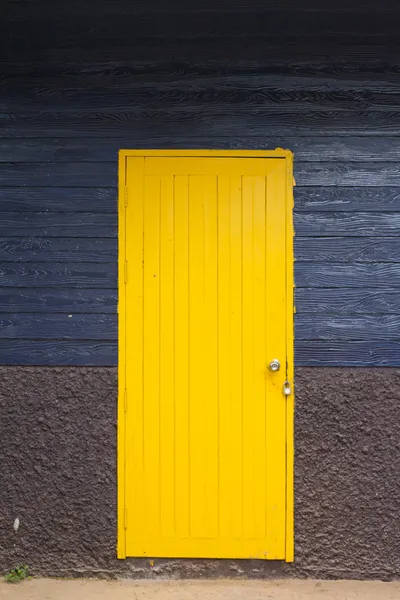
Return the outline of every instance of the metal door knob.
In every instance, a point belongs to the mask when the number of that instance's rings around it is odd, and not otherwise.
[[[280,370],[280,361],[277,359],[272,359],[269,364],[269,370],[272,372],[276,372]]]

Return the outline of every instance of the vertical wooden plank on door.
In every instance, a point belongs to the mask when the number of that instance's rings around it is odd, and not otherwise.
[[[254,312],[254,182],[252,177],[243,176],[242,181],[242,310],[242,337],[243,391],[243,408],[242,413],[243,427],[243,539],[252,539],[256,537],[255,524],[255,497],[257,484],[256,480],[259,475],[255,472],[254,422],[253,404],[254,394],[254,331],[255,327]]]
[[[189,176],[189,309],[190,329],[189,333],[190,345],[189,351],[190,407],[190,536],[200,538],[217,536],[218,501],[217,496],[218,481],[217,434],[217,326],[216,217],[216,180],[213,176]]]
[[[266,493],[266,363],[265,347],[266,293],[266,255],[265,232],[266,208],[265,177],[254,177],[253,182],[253,253],[254,267],[253,271],[254,309],[254,395],[250,400],[253,417],[254,455],[254,465],[256,484],[254,502],[255,506],[254,513],[255,528],[258,538],[265,539],[266,535],[266,513],[265,509]]]
[[[219,417],[219,532],[222,538],[229,538],[232,534],[231,528],[232,514],[235,509],[232,505],[235,501],[232,494],[230,471],[233,458],[231,452],[231,442],[230,379],[230,290],[230,177],[222,174],[218,179],[218,230],[217,234],[218,246],[217,250],[218,256],[218,391]]]
[[[204,179],[200,176],[189,176],[189,437],[190,449],[189,453],[190,493],[190,536],[203,538],[206,534],[206,524],[208,516],[205,510],[205,468],[203,447],[206,442],[204,435],[205,417],[203,404],[205,395],[204,349],[201,343],[202,333],[204,329],[204,227]]]
[[[144,384],[143,434],[144,438],[144,468],[145,478],[144,485],[145,509],[144,515],[146,536],[153,539],[159,536],[160,514],[160,407],[160,258],[160,175],[146,175],[145,180],[144,205],[144,330],[143,356],[144,366],[143,372]]]
[[[218,396],[219,400],[219,532],[222,539],[239,539],[242,534],[242,395],[241,298],[242,283],[241,278],[241,177],[223,175],[218,177],[218,348],[219,382]],[[240,493],[231,493],[237,489]]]
[[[160,438],[159,466],[160,472],[160,535],[166,537],[173,537],[175,533],[175,455],[174,451],[175,425],[174,368],[174,276],[174,239],[174,204],[173,175],[161,175],[160,223],[160,349],[160,412],[159,416]]]
[[[243,366],[242,343],[243,339],[242,320],[242,179],[240,175],[231,175],[230,180],[230,222],[229,226],[230,260],[230,304],[229,308],[230,330],[230,342],[228,351],[230,364],[230,437],[228,441],[231,457],[229,468],[231,490],[237,490],[236,496],[231,498],[230,505],[232,509],[231,531],[230,535],[239,540],[243,535]]]
[[[285,378],[286,344],[286,241],[285,233],[286,229],[284,204],[285,200],[285,160],[276,160],[274,164],[274,168],[267,178],[266,247],[267,264],[266,329],[266,348],[267,362],[274,358],[280,359],[282,369],[276,373],[268,373],[266,429],[267,442],[266,451],[267,477],[266,511],[268,547],[272,549],[268,554],[269,559],[285,559],[285,504],[281,499],[286,497],[286,446],[284,433],[286,425],[286,399],[282,391]]]
[[[205,507],[207,522],[206,528],[210,537],[218,538],[219,499],[218,495],[219,481],[219,435],[218,360],[218,273],[217,269],[218,261],[217,236],[217,179],[216,174],[204,177],[204,328],[202,332],[203,360],[199,365],[205,385],[203,403],[203,433],[204,473]]]
[[[126,349],[127,364],[126,369],[126,383],[128,394],[128,406],[126,416],[126,469],[127,473],[126,488],[126,505],[128,509],[127,538],[127,554],[131,555],[138,551],[137,547],[132,548],[132,539],[137,538],[142,538],[144,534],[144,516],[143,489],[144,485],[143,440],[143,291],[143,222],[144,200],[144,157],[127,159],[127,179],[130,190],[129,202],[126,211],[126,255],[129,267],[128,280],[126,286],[126,334],[127,338]]]
[[[174,176],[174,321],[175,351],[174,379],[175,383],[175,521],[175,530],[177,538],[189,538],[189,472],[190,468],[189,461],[190,452],[189,441],[189,298],[189,250],[188,175]]]

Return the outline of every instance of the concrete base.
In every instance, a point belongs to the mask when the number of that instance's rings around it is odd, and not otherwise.
[[[28,564],[34,573],[48,576],[163,577],[242,577],[261,578],[296,577],[387,579],[400,577],[400,388],[400,371],[396,369],[300,368],[296,370],[296,458],[295,481],[296,513],[296,562],[292,565],[259,561],[207,560],[165,560],[131,559],[123,561],[116,560],[116,418],[117,374],[116,368],[24,367],[0,367],[0,447],[2,482],[0,498],[0,565],[3,572],[20,564]],[[17,516],[21,522],[18,532],[14,531],[13,524]]]

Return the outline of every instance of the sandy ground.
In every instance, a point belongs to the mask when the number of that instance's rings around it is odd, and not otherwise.
[[[34,579],[17,584],[0,583],[0,600],[154,600],[259,600],[263,599],[284,600],[400,600],[400,582],[313,581],[309,580],[253,581],[220,581],[115,581]]]

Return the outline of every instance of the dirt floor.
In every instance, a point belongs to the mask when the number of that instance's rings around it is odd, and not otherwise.
[[[0,600],[155,600],[259,600],[263,599],[284,600],[378,600],[400,600],[400,582],[313,581],[309,580],[254,581],[231,580],[205,581],[114,581],[33,579],[19,584],[0,583]]]

